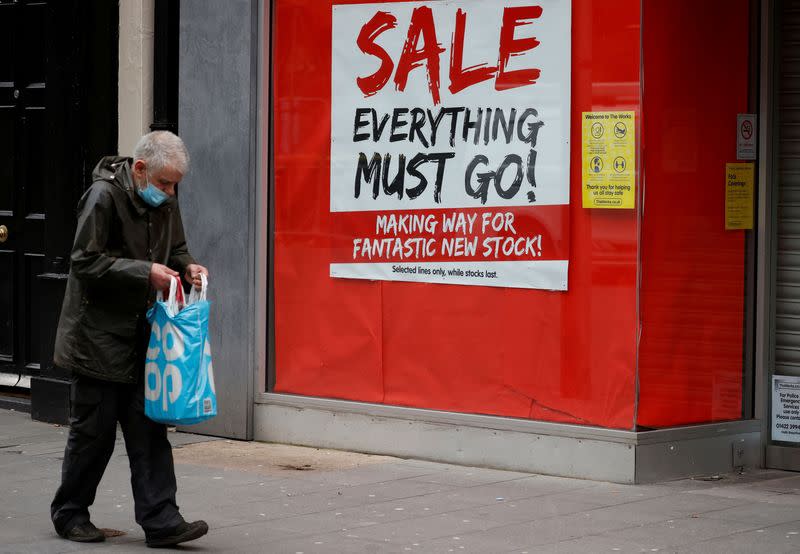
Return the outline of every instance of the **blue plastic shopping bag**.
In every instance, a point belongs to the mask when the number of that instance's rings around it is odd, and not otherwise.
[[[146,356],[144,392],[145,414],[154,421],[171,425],[188,425],[197,423],[216,416],[217,410],[213,370],[208,334],[209,303],[206,298],[207,284],[206,277],[202,274],[202,290],[198,293],[195,289],[184,306],[180,300],[180,284],[177,278],[172,279],[168,298],[164,301],[160,292],[158,300],[149,310],[147,316],[151,326],[151,334]]]

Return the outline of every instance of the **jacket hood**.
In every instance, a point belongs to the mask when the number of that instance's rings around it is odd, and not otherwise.
[[[131,169],[132,158],[117,156],[107,156],[102,158],[95,167],[92,173],[92,181],[103,180],[113,184],[123,190],[131,190],[133,187],[133,181]]]

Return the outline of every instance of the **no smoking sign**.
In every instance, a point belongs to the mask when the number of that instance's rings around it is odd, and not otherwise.
[[[757,147],[756,143],[757,133],[757,118],[756,114],[738,114],[737,119],[737,160],[755,160],[757,157]]]
[[[750,140],[753,135],[753,128],[751,120],[746,120],[742,122],[740,129],[740,133],[744,140]]]

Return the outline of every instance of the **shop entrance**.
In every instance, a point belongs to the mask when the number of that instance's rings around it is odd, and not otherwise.
[[[791,413],[800,407],[800,61],[800,1],[784,0],[776,3],[774,16],[776,36],[775,51],[776,70],[774,99],[776,103],[774,141],[775,147],[773,180],[775,196],[773,226],[774,269],[772,280],[772,295],[770,357],[769,370],[771,374],[766,389],[771,415],[766,450],[766,465],[772,468],[800,471],[800,432],[795,429],[800,423],[800,415]]]

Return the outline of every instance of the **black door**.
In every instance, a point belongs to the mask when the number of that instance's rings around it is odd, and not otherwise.
[[[36,418],[36,384],[40,383],[40,400],[61,412],[50,419],[64,420],[66,386],[50,386],[65,383],[66,372],[52,365],[52,353],[56,327],[68,271],[68,261],[75,225],[75,205],[90,181],[91,168],[102,155],[117,153],[117,95],[118,3],[105,0],[0,0],[0,226],[0,278],[0,387],[32,388],[32,410]]]
[[[0,99],[0,226],[0,282],[0,385],[15,385],[15,379],[38,374],[41,369],[41,326],[34,306],[38,291],[36,276],[44,273],[44,239],[47,214],[44,201],[47,190],[44,158],[49,111],[47,105],[47,63],[44,37],[48,35],[46,2],[2,2],[0,6]]]

